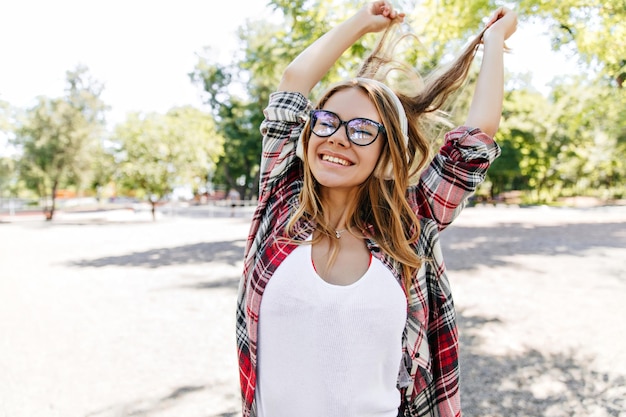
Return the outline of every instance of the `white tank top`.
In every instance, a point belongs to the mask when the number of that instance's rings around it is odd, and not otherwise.
[[[392,273],[375,257],[365,274],[356,282],[345,287],[329,284],[316,274],[311,261],[311,245],[301,245],[294,250],[277,269],[267,285],[262,300],[259,319],[256,402],[259,417],[363,417],[367,416],[396,417],[401,398],[396,383],[402,355],[401,339],[407,316],[406,296]]]

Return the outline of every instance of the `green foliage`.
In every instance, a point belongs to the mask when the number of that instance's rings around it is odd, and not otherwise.
[[[299,1],[297,5],[284,1],[270,1],[270,7],[282,17],[282,24],[271,24],[261,21],[248,22],[239,32],[245,56],[240,63],[240,67],[249,71],[252,84],[261,92],[268,94],[277,86],[283,71],[294,58],[315,40],[352,14],[365,4],[361,1],[351,0],[310,0],[308,1]],[[368,35],[353,45],[344,55],[338,65],[329,72],[319,85],[324,86],[350,76],[354,75],[361,60],[377,39],[375,35]],[[315,90],[313,96],[320,92]]]
[[[11,129],[12,109],[9,103],[4,101],[0,100],[0,133],[6,135]]]
[[[491,0],[449,1],[426,0],[420,2],[409,15],[407,19],[411,27],[421,41],[421,48],[414,51],[413,60],[422,73],[426,73],[432,71],[440,65],[451,60],[469,39],[476,36],[482,28],[485,20],[497,7],[498,2]]]
[[[626,145],[624,139],[626,131],[624,103],[624,94],[609,86],[603,86],[580,79],[573,79],[555,84],[553,93],[547,98],[537,93],[522,90],[508,92],[503,120],[497,139],[503,149],[503,154],[494,164],[489,173],[496,189],[494,193],[516,189],[532,191],[530,200],[538,202],[550,202],[561,196],[590,194],[603,198],[619,197],[619,189],[623,187],[626,176]]]
[[[51,199],[51,205],[45,208],[47,219],[52,219],[55,209],[56,193],[60,188],[72,185],[79,187],[89,181],[94,154],[100,145],[99,140],[102,134],[104,121],[103,114],[105,107],[99,97],[103,87],[90,77],[85,67],[77,67],[74,71],[67,71],[67,85],[65,97],[52,99],[41,96],[34,107],[28,110],[25,119],[16,127],[14,143],[21,152],[19,163],[19,173],[27,188],[35,190],[42,199]]]
[[[258,130],[258,126],[262,119],[261,105],[246,99],[241,99],[232,94],[233,80],[243,85],[239,70],[235,65],[225,66],[214,62],[211,57],[211,51],[207,49],[190,75],[193,82],[202,87],[205,92],[205,101],[211,106],[218,130],[225,140],[223,147],[224,151],[219,158],[211,179],[212,183],[226,184],[228,188],[240,190],[240,194],[245,198],[250,191],[255,188],[256,181],[258,181],[258,157],[261,147]]]
[[[217,63],[207,48],[190,75],[191,80],[205,91],[205,100],[213,110],[218,130],[225,138],[224,153],[218,162],[214,182],[224,184],[231,189],[237,189],[244,198],[250,198],[257,193],[258,188],[261,141],[259,126],[263,119],[262,111],[269,99],[269,95],[278,85],[283,70],[305,47],[328,30],[337,22],[356,9],[355,2],[342,2],[326,0],[301,1],[294,5],[293,2],[274,1],[269,4],[282,18],[281,24],[265,21],[250,21],[240,28],[241,55],[227,65]],[[359,42],[346,53],[344,64],[328,74],[324,82],[333,82],[344,76],[350,68],[354,68],[367,49]]]
[[[11,183],[13,183],[16,172],[15,161],[7,156],[0,153],[0,199],[5,196],[5,194],[10,194]],[[11,106],[7,102],[0,100],[0,145],[3,142],[8,142],[8,138],[12,131],[12,111]],[[4,192],[9,189],[9,193]]]
[[[222,152],[223,139],[216,132],[211,116],[197,109],[190,107],[173,108],[165,115],[154,113],[143,115],[137,113],[129,115],[126,121],[116,127],[113,140],[117,145],[118,180],[122,186],[139,197],[149,199],[153,205],[171,192],[178,185],[198,183],[198,179],[205,181]]]
[[[626,38],[624,21],[626,8],[623,0],[581,2],[572,0],[557,3],[540,0],[520,0],[516,6],[521,21],[538,20],[552,22],[554,46],[580,56],[584,75],[576,79],[554,80],[552,94],[547,97],[532,89],[523,74],[508,74],[502,123],[497,138],[504,152],[488,173],[492,196],[509,190],[527,190],[531,201],[551,201],[563,195],[596,192],[607,198],[624,194],[626,174],[626,101],[622,84],[626,76]],[[200,59],[190,78],[206,92],[206,101],[212,108],[218,130],[225,138],[224,153],[219,160],[214,180],[236,189],[245,197],[256,191],[261,143],[258,128],[263,117],[261,112],[287,64],[310,43],[364,4],[350,0],[301,0],[295,1],[275,0],[268,3],[278,18],[267,21],[249,21],[239,29],[241,51],[230,64],[221,64],[212,59],[209,51]],[[421,42],[404,44],[395,52],[398,60],[410,63],[423,75],[452,59],[469,39],[479,32],[488,17],[501,3],[494,0],[475,0],[467,2],[416,1],[406,0],[395,4],[408,14],[406,30],[411,30]],[[358,65],[377,39],[373,34],[353,46],[320,84],[324,86],[355,74]],[[458,95],[450,114],[455,123],[463,123],[473,91],[473,75],[468,84]],[[321,91],[314,88],[312,99]],[[516,36],[525,36],[521,30]]]
[[[576,51],[585,63],[599,66],[601,73],[609,78],[617,85],[622,86],[626,77],[626,27],[624,23],[626,19],[626,2],[622,0],[589,0],[582,2],[578,0],[564,0],[557,2],[549,2],[542,0],[522,0],[519,4],[519,9],[521,14],[547,20],[552,22],[552,36],[553,46],[555,50],[566,48]]]
[[[15,176],[16,172],[15,162],[12,158],[6,157],[0,157],[0,200],[4,197],[14,194],[14,186],[16,182]]]

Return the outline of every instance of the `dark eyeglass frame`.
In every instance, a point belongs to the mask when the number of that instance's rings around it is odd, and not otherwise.
[[[382,124],[373,120],[366,118],[354,118],[345,122],[335,113],[328,110],[316,109],[310,111],[310,132],[319,137],[329,137],[336,133],[343,125],[346,132],[346,136],[350,142],[358,146],[367,146],[373,143],[381,133],[386,134],[386,129]],[[377,132],[369,142],[365,143],[361,142],[361,143],[355,141],[351,136],[348,125],[356,121],[365,121],[372,124],[378,128]],[[339,122],[336,128],[331,132],[327,134],[320,134],[314,131],[314,127],[320,113],[325,113],[334,116]]]

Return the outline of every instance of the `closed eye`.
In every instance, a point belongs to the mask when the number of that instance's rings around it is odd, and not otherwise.
[[[362,138],[369,137],[373,136],[373,133],[367,130],[358,129],[354,129],[353,131],[352,129],[351,135],[354,137]]]

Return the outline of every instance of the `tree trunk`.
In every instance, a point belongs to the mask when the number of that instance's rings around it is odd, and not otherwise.
[[[46,216],[46,221],[50,221],[53,219],[55,211],[56,205],[56,193],[58,186],[58,181],[54,181],[52,188],[51,196],[52,202],[51,201],[51,206],[48,210],[47,204],[44,210],[45,218]]]
[[[156,202],[150,200],[151,206],[152,221],[156,221]]]
[[[253,187],[252,187],[250,199],[257,197],[258,197],[259,188],[260,176],[260,172],[257,172],[253,180]]]

